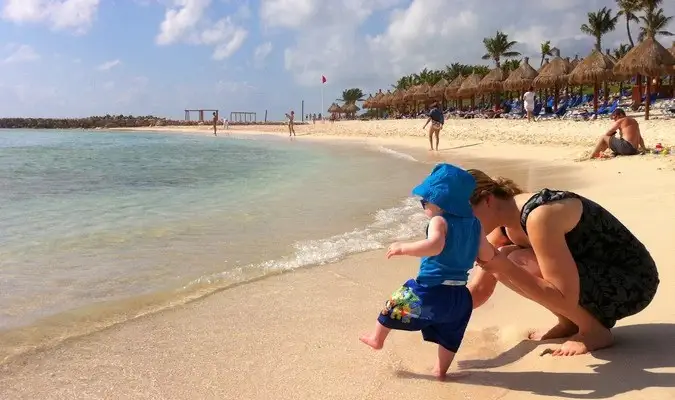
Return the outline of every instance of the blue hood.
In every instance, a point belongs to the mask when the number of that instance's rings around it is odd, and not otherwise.
[[[438,206],[448,213],[454,215],[462,217],[470,217],[474,215],[469,201],[476,185],[474,178],[465,170],[451,164],[438,164],[434,168],[429,176],[419,185],[412,190],[413,195],[419,196],[425,200]]]

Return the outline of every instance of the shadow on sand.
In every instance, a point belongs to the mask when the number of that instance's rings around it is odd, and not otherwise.
[[[595,371],[590,373],[570,373],[537,371],[527,372],[500,372],[483,370],[504,366],[518,360],[542,344],[525,340],[492,360],[470,360],[459,364],[464,368],[472,368],[467,374],[461,374],[451,382],[461,382],[465,384],[498,387],[520,392],[527,392],[545,396],[575,399],[604,399],[624,393],[650,388],[675,388],[675,373],[663,372],[651,372],[650,369],[675,368],[675,353],[672,349],[672,343],[675,336],[675,324],[643,324],[615,328],[613,332],[615,337],[615,347],[592,353],[596,359],[606,361],[606,363],[587,365]],[[430,376],[401,371],[397,376],[409,379],[434,379]]]

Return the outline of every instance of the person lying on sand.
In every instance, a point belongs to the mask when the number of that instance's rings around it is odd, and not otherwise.
[[[429,135],[430,151],[434,150],[433,138],[435,137],[436,150],[438,150],[439,142],[439,135],[444,123],[444,116],[437,103],[432,104],[432,109],[429,113],[429,116],[423,128],[424,130],[431,121],[431,125],[429,129]]]
[[[557,356],[578,355],[610,346],[613,340],[610,330],[618,320],[639,313],[647,307],[655,296],[659,283],[659,275],[654,261],[648,250],[617,218],[597,203],[571,192],[545,189],[535,193],[524,193],[510,180],[499,178],[494,180],[479,170],[468,170],[477,182],[471,200],[473,210],[485,231],[490,232],[488,239],[495,247],[499,247],[499,254],[487,263],[479,263],[468,286],[476,308],[485,303],[493,292],[497,281],[550,310],[558,317],[558,323],[550,329],[531,333],[529,338],[535,340],[567,338],[566,342],[551,353]]]
[[[391,329],[410,331],[421,331],[424,340],[438,344],[438,359],[433,372],[438,379],[444,379],[462,340],[473,309],[470,293],[466,286],[468,274],[478,256],[486,261],[497,252],[486,238],[479,222],[473,214],[468,200],[475,186],[474,179],[464,170],[450,164],[438,164],[423,182],[413,189],[413,194],[419,196],[426,215],[430,218],[426,239],[411,243],[394,243],[388,248],[387,257],[405,255],[421,257],[420,269],[417,278],[408,280],[392,295],[379,315],[374,331],[361,337],[362,342],[377,350],[381,349]]]
[[[615,122],[605,134],[601,136],[597,144],[590,157],[591,159],[601,157],[601,155],[608,147],[616,155],[635,155],[642,151],[646,150],[639,126],[638,122],[632,117],[627,117],[623,109],[617,108],[610,116]],[[616,138],[617,129],[620,133],[620,137]]]

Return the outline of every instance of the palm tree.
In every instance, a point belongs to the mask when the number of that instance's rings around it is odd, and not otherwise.
[[[349,89],[345,89],[342,93],[342,98],[337,100],[345,103],[346,104],[354,104],[358,101],[363,101],[364,93],[360,88],[353,88]]]
[[[627,33],[630,44],[630,48],[634,47],[634,42],[632,38],[630,27],[630,23],[633,22],[638,23],[639,20],[636,13],[641,10],[642,6],[642,0],[615,0],[619,8],[619,12],[617,14],[618,17],[625,16],[626,26]]]
[[[507,60],[503,63],[501,67],[503,71],[507,73],[515,70],[519,68],[521,63],[521,60],[513,59],[511,60]]]
[[[540,67],[543,66],[546,57],[554,56],[553,55],[552,50],[551,41],[546,41],[542,43],[541,44],[541,58]]]
[[[648,8],[643,16],[639,16],[643,24],[640,27],[638,38],[641,41],[648,37],[654,38],[658,35],[665,36],[673,36],[673,33],[665,29],[669,23],[673,20],[673,16],[665,16],[662,8],[655,10]]]
[[[580,28],[582,32],[591,36],[595,37],[596,41],[595,48],[598,52],[602,52],[601,40],[602,36],[614,30],[618,20],[618,16],[611,16],[612,10],[604,7],[596,12],[590,12],[587,14],[588,18],[588,23],[582,24]]]
[[[517,43],[516,41],[509,41],[508,37],[509,36],[497,30],[496,37],[484,38],[483,40],[487,53],[481,57],[485,60],[491,59],[496,63],[496,67],[500,67],[500,61],[502,57],[508,58],[520,56],[520,53],[512,50]]]
[[[614,49],[613,53],[614,57],[618,60],[624,57],[628,52],[631,48],[633,46],[627,45],[629,44],[622,43],[615,49]]]

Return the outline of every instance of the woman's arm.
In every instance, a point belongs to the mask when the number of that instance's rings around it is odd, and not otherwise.
[[[535,276],[517,266],[502,254],[499,255],[482,267],[494,274],[499,281],[528,298],[540,304],[555,313],[562,315],[578,325],[582,324],[587,325],[588,318],[593,318],[590,314],[578,306],[579,296],[579,280],[578,269],[565,240],[565,235],[579,220],[581,213],[581,203],[561,202],[540,206],[529,215],[527,225],[529,237],[540,267],[543,279]]]

